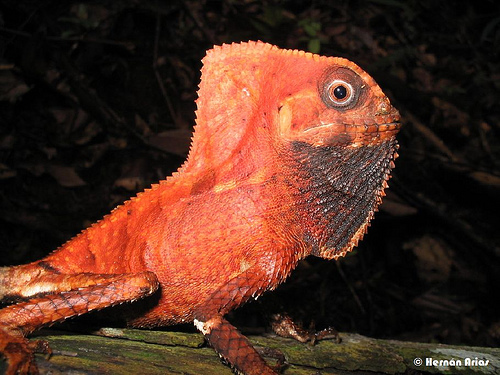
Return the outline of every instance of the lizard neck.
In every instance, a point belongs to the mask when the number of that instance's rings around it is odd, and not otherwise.
[[[393,138],[376,145],[370,145],[353,148],[344,145],[315,147],[303,142],[291,142],[292,161],[295,178],[291,180],[295,188],[296,204],[305,227],[304,238],[312,247],[311,254],[329,259],[343,256],[354,247],[363,236],[377,208],[381,203],[390,173],[394,165],[393,161],[397,156],[397,141]]]

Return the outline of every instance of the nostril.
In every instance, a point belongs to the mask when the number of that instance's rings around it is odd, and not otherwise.
[[[376,114],[379,115],[387,115],[391,113],[392,107],[388,99],[389,98],[383,98],[381,102],[379,103],[378,108]]]

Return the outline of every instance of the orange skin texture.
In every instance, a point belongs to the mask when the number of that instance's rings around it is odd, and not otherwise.
[[[197,122],[188,159],[176,173],[126,202],[42,260],[26,265],[0,269],[0,300],[24,300],[0,310],[0,347],[9,361],[8,374],[37,372],[30,345],[24,336],[42,326],[93,310],[143,298],[144,304],[129,304],[130,309],[122,309],[129,326],[150,327],[194,321],[213,347],[238,371],[248,374],[275,374],[239,332],[223,318],[227,312],[283,282],[300,260],[311,254],[336,259],[352,249],[362,237],[383,195],[396,154],[395,136],[399,129],[399,115],[373,79],[354,63],[341,58],[325,57],[299,51],[283,50],[260,41],[214,47],[204,59],[197,103]],[[316,162],[311,153],[333,147],[349,154],[339,160],[353,160],[357,150],[374,150],[371,155],[381,155],[375,178],[367,178],[371,187],[360,215],[346,203],[337,207],[329,201],[324,218],[316,210],[329,198],[321,198],[308,176],[318,175],[298,162],[291,149],[293,143],[305,161],[317,169],[328,163]],[[355,93],[351,102],[332,103],[331,83],[339,80]],[[335,218],[338,212],[346,212],[346,218],[356,217],[347,228],[328,224],[328,217]],[[342,182],[348,196],[356,197],[357,187]],[[69,304],[72,308],[54,307],[55,302]]]

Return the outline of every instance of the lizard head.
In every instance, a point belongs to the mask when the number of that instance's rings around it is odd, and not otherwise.
[[[197,123],[188,160],[183,167],[185,172],[201,174],[200,182],[191,190],[197,193],[208,190],[223,191],[249,185],[256,187],[281,181],[271,193],[269,212],[282,212],[296,229],[292,237],[301,238],[307,253],[327,258],[338,258],[352,249],[363,236],[370,221],[381,202],[396,157],[397,143],[395,137],[400,128],[400,116],[372,77],[355,64],[343,58],[327,57],[296,50],[284,50],[263,42],[250,42],[214,47],[203,60],[202,74],[197,103]]]

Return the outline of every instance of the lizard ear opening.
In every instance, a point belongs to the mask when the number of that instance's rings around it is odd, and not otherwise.
[[[341,111],[345,111],[363,103],[365,98],[365,85],[361,77],[351,70],[347,68],[339,67],[334,67],[326,71],[323,78],[319,82],[318,88],[322,101],[327,107]]]
[[[282,104],[278,111],[279,123],[279,133],[283,135],[289,133],[290,131],[291,124],[292,120],[292,111],[289,104],[287,103],[283,103],[285,104]]]

